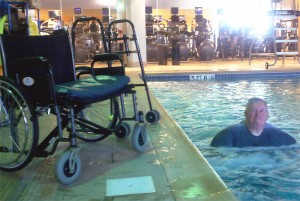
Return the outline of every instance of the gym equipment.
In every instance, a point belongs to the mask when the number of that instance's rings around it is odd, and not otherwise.
[[[217,42],[216,57],[222,58],[224,60],[230,58],[230,59],[237,55],[238,55],[242,58],[243,58],[243,54],[244,50],[243,48],[244,40],[244,27],[240,27],[236,28],[234,25],[234,27],[226,20],[226,16],[227,12],[223,9],[218,9],[218,15],[220,15],[219,27],[219,31],[217,39]],[[233,11],[228,11],[231,12]]]
[[[152,43],[148,43],[147,46],[147,61],[150,62],[158,62],[158,44],[154,42],[150,42]]]
[[[145,15],[146,21],[146,29],[147,57],[147,62],[158,62],[160,66],[161,65],[166,65],[166,63],[168,56],[168,52],[162,51],[161,52],[161,48],[164,48],[166,44],[166,37],[164,34],[164,26],[162,23],[162,16],[153,16],[152,13],[152,7],[145,7],[146,17]]]
[[[152,15],[152,7],[145,7],[145,11],[146,15],[145,17],[146,21],[146,36],[147,50],[146,48],[147,56],[147,61],[150,62],[158,62],[158,45],[156,40],[155,42],[154,25],[154,19]]]
[[[199,56],[199,60],[202,61],[211,61],[215,59],[215,49],[214,45],[211,41],[207,40],[204,41],[200,44],[198,48]]]
[[[212,30],[211,26],[209,22],[206,18],[203,17],[202,12],[202,8],[200,7],[196,7],[195,10],[195,20],[197,25],[195,28],[193,38],[193,47],[196,51],[196,55],[199,59],[201,61],[211,61],[215,59],[215,47],[213,43],[210,39],[212,34]]]
[[[168,35],[168,40],[171,51],[172,64],[175,65],[180,65],[180,61],[188,61],[189,57],[188,36],[186,20],[184,15],[178,15],[178,7],[171,7],[171,18],[169,22],[168,23],[168,32],[167,37]]]
[[[174,36],[171,41],[172,41],[171,44],[172,50],[171,48],[172,61],[172,65],[180,65],[180,51],[179,38],[175,36]]]

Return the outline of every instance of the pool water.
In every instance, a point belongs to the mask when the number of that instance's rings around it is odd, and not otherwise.
[[[191,81],[149,82],[149,87],[151,91],[162,105],[188,136],[235,195],[239,199],[243,201],[271,201],[278,200],[285,201],[300,200],[300,103],[300,78],[287,79],[281,78],[274,79],[253,79],[249,80],[241,79],[214,81],[215,80],[201,81]],[[262,98],[268,103],[269,111],[269,122],[285,131],[294,137],[299,143],[290,146],[276,147],[230,148],[220,148],[210,147],[209,145],[214,135],[222,129],[230,125],[241,121],[244,117],[244,112],[246,101],[252,97],[257,97]]]

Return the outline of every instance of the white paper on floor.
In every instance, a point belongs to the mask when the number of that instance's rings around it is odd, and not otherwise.
[[[112,179],[107,180],[106,184],[106,196],[112,196],[125,195],[134,194],[151,193],[156,192],[153,182],[152,177],[150,176],[146,176],[144,177],[134,177],[130,178]]]

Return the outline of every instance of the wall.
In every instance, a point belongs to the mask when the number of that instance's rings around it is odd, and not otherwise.
[[[146,37],[145,20],[145,14],[144,16],[145,10],[145,2],[140,0],[126,0],[126,19],[130,20],[133,24],[136,32],[137,37],[137,41],[139,46],[141,58],[142,58],[144,63],[146,60],[146,40],[145,35]],[[137,54],[129,54],[131,55],[127,57],[128,59],[128,66],[140,66],[139,59]],[[131,44],[129,44],[131,50],[137,50],[137,49],[134,42],[131,42]],[[129,30],[132,27],[128,26],[127,27],[127,34],[132,32]]]
[[[65,24],[69,24],[73,19],[74,15],[73,8],[71,9],[63,9],[63,13],[62,14],[63,16],[63,20]],[[82,15],[85,16],[91,16],[96,17],[100,19],[102,18],[101,9],[84,9]],[[40,12],[40,20],[43,21],[47,20],[49,19],[48,14],[48,9],[41,9]]]

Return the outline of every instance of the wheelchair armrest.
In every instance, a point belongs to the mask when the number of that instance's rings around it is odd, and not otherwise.
[[[76,78],[78,79],[81,77],[79,76],[86,75],[92,75],[92,68],[88,66],[79,66],[75,68]]]
[[[35,56],[37,57],[27,57],[19,59],[13,62],[15,72],[16,71],[18,71],[18,68],[21,66],[42,66],[46,69],[48,69],[48,73],[51,69],[51,66],[48,60],[44,57],[40,56]]]
[[[16,76],[18,76],[18,74],[29,76],[31,75],[40,76],[51,76],[52,78],[50,79],[54,79],[53,78],[52,72],[51,69],[51,65],[48,60],[44,57],[40,56],[35,56],[37,57],[27,57],[19,59],[13,62],[13,71],[15,75]],[[17,77],[14,77],[15,80]]]

